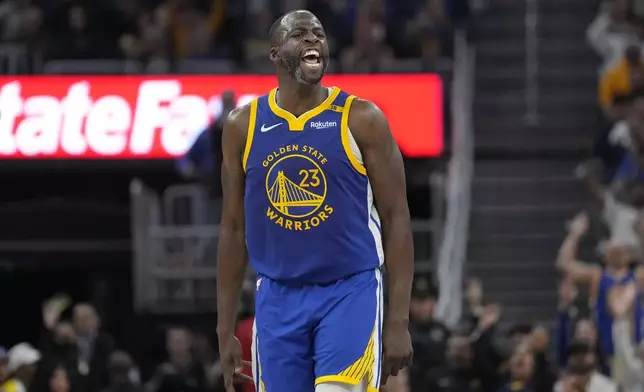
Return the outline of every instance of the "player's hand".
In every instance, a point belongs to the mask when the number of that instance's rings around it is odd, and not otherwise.
[[[221,362],[226,392],[235,392],[234,383],[238,381],[253,383],[253,378],[242,373],[244,367],[248,367],[252,366],[250,362],[242,360],[242,351],[240,341],[234,336],[227,337],[220,337],[220,345]]]
[[[381,384],[385,385],[389,376],[397,376],[399,371],[412,364],[413,351],[407,323],[396,321],[386,321],[383,332],[383,360]]]

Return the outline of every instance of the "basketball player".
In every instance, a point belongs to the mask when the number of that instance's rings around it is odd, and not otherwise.
[[[233,334],[236,311],[247,259],[257,272],[253,375],[257,390],[272,392],[327,392],[376,391],[386,379],[411,363],[412,350],[408,328],[410,298],[413,275],[413,246],[402,159],[383,113],[372,103],[355,97],[337,87],[322,86],[321,81],[329,62],[329,52],[325,31],[317,18],[309,12],[299,10],[283,15],[270,29],[270,57],[277,69],[278,88],[231,113],[224,128],[222,178],[224,194],[224,210],[220,233],[218,271],[218,332],[227,392],[233,391],[233,378],[242,366],[239,343]],[[388,311],[383,325],[383,279],[380,271],[384,263],[387,273]]]
[[[632,256],[631,249],[627,246],[611,240],[605,250],[603,267],[587,264],[578,260],[576,255],[579,242],[588,230],[589,223],[586,215],[582,213],[574,218],[568,228],[569,232],[559,252],[557,266],[577,283],[588,285],[598,334],[598,343],[602,354],[610,360],[614,353],[614,346],[612,336],[613,319],[607,302],[611,289],[616,286],[624,285],[635,282],[641,287],[644,282],[644,270],[640,265],[634,269],[629,266]],[[639,293],[636,305],[634,309],[634,338],[638,343],[642,338],[642,318],[644,314]]]

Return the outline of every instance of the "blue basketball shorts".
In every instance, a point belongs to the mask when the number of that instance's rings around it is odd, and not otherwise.
[[[255,323],[253,333],[253,373],[257,392],[314,392],[316,384],[328,382],[337,382],[355,385],[366,383],[369,392],[378,391],[381,376],[383,300],[382,275],[380,270],[371,270],[354,275],[328,285],[289,286],[259,275],[257,282]]]

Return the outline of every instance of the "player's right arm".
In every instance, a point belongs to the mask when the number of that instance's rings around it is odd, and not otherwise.
[[[568,227],[568,234],[559,250],[556,264],[558,269],[575,282],[592,285],[600,280],[601,274],[601,268],[589,265],[577,259],[578,244],[588,230],[589,223],[587,215],[582,212],[573,218]]]
[[[241,348],[238,341],[234,335],[238,303],[248,261],[247,249],[245,239],[244,193],[245,181],[245,173],[242,162],[246,141],[250,112],[249,106],[245,105],[234,110],[230,113],[223,127],[222,142],[222,151],[223,157],[221,177],[223,193],[223,211],[220,226],[217,269],[217,297],[218,319],[217,331],[219,338],[220,351],[227,392],[234,391],[233,384],[233,376],[239,373],[242,366],[241,357]]]

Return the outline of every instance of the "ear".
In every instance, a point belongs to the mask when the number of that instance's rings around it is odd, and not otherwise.
[[[269,56],[270,60],[274,62],[278,60],[279,59],[279,55],[276,47],[271,47],[269,54]]]

